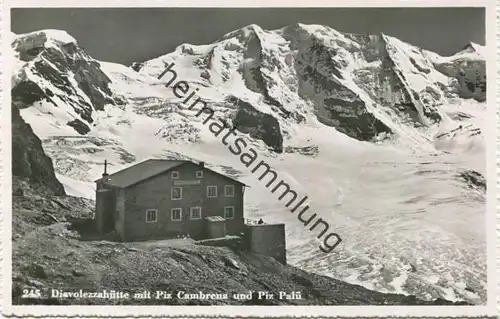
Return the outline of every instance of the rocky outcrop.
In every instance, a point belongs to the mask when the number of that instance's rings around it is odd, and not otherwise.
[[[22,108],[29,106],[36,102],[42,101],[43,100],[51,103],[56,105],[52,98],[54,96],[53,92],[49,89],[43,89],[37,84],[29,80],[24,80],[17,83],[11,90],[11,95],[12,101],[17,107]]]
[[[99,62],[87,55],[69,35],[62,31],[52,30],[29,33],[18,37],[13,41],[12,46],[19,60],[23,62],[30,62],[30,68],[28,72],[23,68],[14,78],[12,93],[14,102],[23,102],[17,107],[29,107],[34,103],[44,100],[50,102],[56,106],[63,105],[70,106],[80,119],[88,124],[93,124],[92,114],[94,110],[102,110],[106,104],[123,104],[124,100],[112,92],[109,85],[111,81],[105,73],[101,70]],[[49,83],[47,87],[41,88],[39,83]]]
[[[138,72],[141,70],[144,64],[145,63],[133,62],[130,67],[135,71]]]
[[[271,109],[282,117],[288,119],[292,116],[292,120],[297,119],[296,114],[292,114],[287,109],[285,105],[288,101],[281,98],[283,87],[275,81],[282,76],[273,77],[273,74],[287,73],[287,66],[281,64],[279,57],[279,53],[274,51],[270,52],[264,47],[260,36],[264,31],[259,27],[255,25],[251,25],[246,28],[247,34],[238,34],[239,38],[242,43],[241,49],[243,56],[243,61],[240,65],[238,71],[242,76],[246,87],[252,91],[262,95],[263,102],[270,106]]]
[[[84,135],[91,131],[90,130],[89,126],[84,123],[80,120],[79,119],[75,119],[73,120],[68,122],[67,125],[73,127],[79,134]]]
[[[332,58],[337,54],[314,39],[313,44],[298,55],[300,55],[295,61],[295,69],[299,78],[299,96],[305,99],[313,101],[316,113],[319,121],[326,125],[333,126],[339,131],[353,138],[363,141],[370,141],[381,133],[387,134],[392,133],[391,129],[369,112],[364,101],[355,93],[340,82],[342,78],[340,71],[342,67],[342,61],[338,62]]]
[[[458,176],[461,180],[465,182],[468,188],[475,189],[485,193],[487,187],[486,180],[483,175],[476,171],[472,170],[466,170],[459,173]]]
[[[379,85],[384,88],[389,83],[390,90],[384,90],[385,103],[380,103],[384,106],[389,106],[398,113],[402,111],[404,114],[398,114],[400,118],[410,117],[414,126],[425,125],[439,122],[443,118],[436,108],[444,102],[444,97],[441,91],[443,83],[439,82],[435,77],[439,74],[433,68],[432,64],[423,53],[421,49],[404,43],[397,39],[382,35],[379,40],[381,43],[382,49],[380,53],[383,60],[380,72],[383,80]],[[390,98],[392,96],[403,97],[402,100]],[[420,84],[419,82],[425,83],[425,85]],[[413,112],[417,112],[414,117]]]
[[[441,116],[436,108],[443,98],[438,89],[437,84],[431,83],[423,90],[416,90],[408,80],[400,65],[405,62],[414,69],[412,76],[419,76],[425,78],[431,71],[432,65],[429,65],[418,50],[410,51],[415,57],[400,54],[399,49],[386,37],[382,35],[347,35],[362,47],[358,50],[367,63],[353,71],[353,81],[376,102],[384,113],[393,113],[405,123],[414,126],[420,126],[425,125],[429,122],[437,122],[441,120]],[[419,62],[415,61],[417,56],[421,58]],[[408,61],[399,61],[398,58],[403,59]]]
[[[311,145],[311,146],[300,147],[290,146],[286,146],[284,150],[285,153],[296,153],[301,154],[307,156],[313,157],[313,158],[318,156],[319,152],[319,147],[315,145]]]
[[[278,120],[271,115],[263,113],[259,111],[249,103],[234,97],[230,97],[227,102],[236,105],[238,110],[233,120],[233,124],[237,129],[239,131],[243,133],[248,133],[253,138],[259,139],[276,152],[281,153],[283,150],[283,138]]]
[[[20,115],[19,110],[13,103],[12,105],[12,172],[13,176],[27,179],[31,183],[43,186],[50,190],[56,195],[64,195],[65,191],[63,186],[57,179],[54,172],[52,161],[45,153],[40,140],[34,133],[30,126],[24,121]],[[17,190],[13,189],[14,193]]]
[[[481,59],[474,60],[467,58],[457,58],[448,62],[436,63],[435,65],[436,69],[446,75],[455,79],[455,80],[452,84],[459,96],[463,98],[471,98],[481,102],[486,101],[486,64],[485,60],[479,60]]]

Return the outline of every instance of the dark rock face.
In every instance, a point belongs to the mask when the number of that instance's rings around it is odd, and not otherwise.
[[[45,49],[41,54],[45,59],[37,61],[35,65],[36,70],[40,76],[48,80],[62,90],[69,94],[78,94],[72,86],[67,74],[74,73],[74,79],[82,91],[87,95],[91,102],[94,109],[98,110],[102,110],[105,104],[120,104],[124,101],[114,97],[109,87],[111,80],[100,69],[100,64],[89,56],[83,51],[77,48],[75,44],[71,43],[62,46],[63,52],[52,48]],[[50,61],[56,68],[54,68],[44,60]]]
[[[79,119],[75,119],[75,120],[68,122],[67,125],[73,127],[79,134],[84,135],[91,131],[90,130],[89,126],[88,126],[80,120]]]
[[[272,110],[284,118],[288,118],[292,115],[278,99],[273,96],[271,90],[276,84],[272,78],[267,75],[265,70],[270,70],[274,71],[277,67],[276,57],[274,55],[266,53],[263,49],[258,33],[253,30],[251,34],[246,38],[240,40],[244,42],[243,46],[240,50],[244,48],[243,55],[244,60],[249,60],[252,62],[243,63],[238,70],[245,82],[245,86],[252,91],[261,94],[264,102],[270,106]]]
[[[276,152],[281,153],[283,150],[283,137],[280,128],[279,122],[272,115],[261,113],[250,104],[235,97],[231,97],[228,102],[238,106],[238,111],[233,121],[233,125],[236,126],[239,131],[243,133],[249,133],[252,138],[260,139]]]
[[[45,91],[40,88],[37,84],[31,81],[23,81],[14,86],[11,90],[12,102],[19,107],[26,107],[38,101],[45,100],[54,104],[51,98],[54,94],[49,90]]]
[[[134,71],[139,72],[142,68],[144,64],[145,63],[133,62],[131,66],[130,66]]]
[[[468,125],[464,126],[460,125],[459,127],[450,131],[449,132],[440,134],[435,137],[436,140],[441,140],[450,138],[454,138],[460,135],[464,135],[469,137],[467,138],[470,138],[483,134],[482,130],[479,128],[472,125]]]
[[[39,32],[14,41],[12,46],[19,54],[19,58],[23,61],[32,61],[33,65],[30,70],[35,75],[47,81],[61,92],[45,91],[24,75],[18,83],[12,88],[12,99],[19,106],[27,107],[38,101],[45,100],[57,105],[54,97],[71,107],[80,116],[81,120],[89,124],[93,123],[92,114],[93,110],[102,110],[107,103],[116,105],[124,103],[123,99],[114,95],[109,86],[111,81],[100,68],[100,64],[88,55],[74,42],[57,44],[57,48],[52,45],[47,45],[48,39],[44,32]]]
[[[315,145],[310,145],[312,146],[299,147],[289,146],[285,147],[284,152],[287,153],[298,153],[306,156],[315,157],[319,154],[319,147]]]
[[[442,73],[457,80],[454,84],[454,86],[459,96],[463,98],[471,98],[481,102],[486,101],[486,62],[481,60],[457,59],[448,63],[436,64],[435,68]]]
[[[375,36],[367,37],[351,35],[350,37],[359,43],[365,49],[361,51],[364,57],[369,62],[377,61],[381,63],[379,68],[370,67],[357,69],[354,73],[354,80],[357,85],[370,95],[372,99],[385,108],[390,108],[402,118],[409,118],[409,123],[415,126],[419,126],[426,123],[420,116],[417,107],[421,107],[423,115],[429,120],[433,122],[441,121],[441,117],[433,104],[433,101],[427,100],[426,95],[430,94],[434,100],[440,100],[439,94],[429,87],[420,92],[413,91],[407,81],[403,73],[397,68],[392,56],[396,51],[389,42],[385,41],[382,36]],[[418,64],[412,57],[409,60],[418,71],[424,74],[428,74],[432,71],[427,66]]]
[[[470,188],[479,190],[484,193],[486,192],[487,185],[486,184],[486,180],[483,175],[473,170],[468,170],[458,173],[458,177],[464,181],[465,181],[466,185]]]
[[[369,141],[382,132],[387,133],[391,133],[393,132],[371,113],[367,112],[364,102],[358,99],[353,101],[349,101],[333,98],[329,98],[324,100],[324,109],[329,112],[329,117],[335,120],[329,121],[335,126],[338,131],[358,140],[365,141]],[[324,119],[319,121],[328,125],[328,121]]]
[[[296,71],[299,78],[299,95],[305,99],[310,99],[314,101],[318,118],[323,124],[335,127],[339,131],[353,138],[363,141],[369,141],[381,133],[392,133],[391,129],[379,120],[371,113],[367,109],[365,104],[359,97],[359,96],[339,82],[341,78],[339,70],[342,66],[342,61],[331,60],[336,54],[315,40],[309,50],[301,53],[299,52],[300,58],[296,59],[295,66]],[[332,74],[337,76],[326,75],[325,72]]]
[[[51,190],[57,195],[64,195],[65,191],[63,185],[57,179],[55,175],[53,165],[51,159],[44,153],[40,139],[34,133],[29,125],[24,121],[20,115],[19,110],[13,103],[11,107],[12,111],[12,175],[20,177],[27,178],[31,183],[44,185]]]

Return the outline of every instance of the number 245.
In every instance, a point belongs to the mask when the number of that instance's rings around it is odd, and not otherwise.
[[[40,298],[41,296],[40,290],[38,289],[23,289],[22,299],[23,298]]]

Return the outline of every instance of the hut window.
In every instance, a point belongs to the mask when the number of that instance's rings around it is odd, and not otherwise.
[[[182,220],[182,208],[172,208],[171,211],[171,220],[174,221],[178,221]]]
[[[201,207],[191,207],[190,210],[190,219],[196,220],[201,219]]]
[[[172,187],[171,190],[171,200],[181,200],[182,198],[182,187]]]
[[[234,219],[234,206],[228,206],[224,207],[224,217],[227,219]]]
[[[217,196],[217,186],[215,185],[211,185],[207,186],[207,197],[210,198],[216,198]]]
[[[228,197],[234,197],[234,191],[235,193],[234,186],[235,185],[225,185],[225,189],[224,187],[225,192],[225,196]]]
[[[155,209],[149,209],[147,210],[146,211],[146,222],[149,223],[157,222],[157,210]]]

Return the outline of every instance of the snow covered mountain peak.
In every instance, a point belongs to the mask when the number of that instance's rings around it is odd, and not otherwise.
[[[93,110],[103,109],[105,105],[122,104],[123,100],[110,90],[111,79],[101,70],[101,64],[86,53],[78,44],[76,40],[63,30],[43,30],[15,36],[12,42],[15,65],[12,76],[12,100],[20,109],[44,101],[49,103],[54,107],[53,112],[58,112],[59,120],[64,120],[78,132],[84,134],[90,131],[90,126],[93,122]]]
[[[17,47],[21,50],[28,50],[31,48],[36,48],[63,45],[70,43],[77,44],[77,40],[70,35],[64,30],[50,29],[44,29],[46,30],[41,30],[23,34],[15,35],[15,39],[13,41],[13,46]]]
[[[217,42],[235,37],[242,39],[246,39],[252,36],[252,35],[256,35],[260,33],[263,33],[264,31],[261,27],[255,24],[251,24],[236,30],[230,32],[226,34],[219,40]]]
[[[479,44],[473,42],[469,42],[464,48],[454,55],[461,55],[469,53],[476,53],[483,57],[484,59],[486,56],[486,51],[485,53],[486,47]]]
[[[30,61],[38,56],[39,53],[46,49],[51,48],[59,50],[63,47],[68,46],[78,47],[77,41],[64,30],[47,29],[18,35],[11,32],[12,40],[12,48],[17,53],[16,58],[25,62]]]

